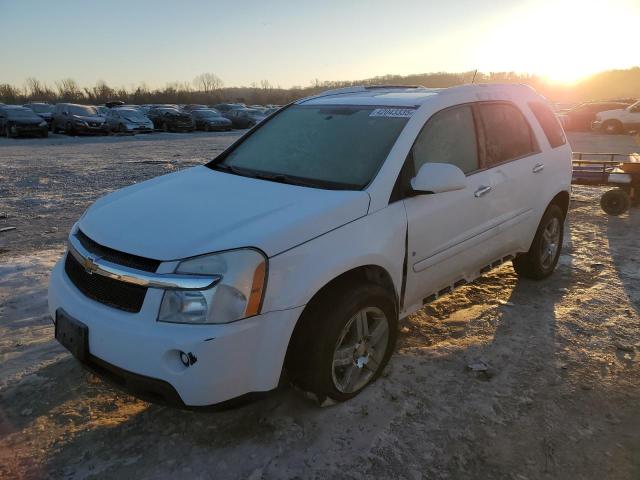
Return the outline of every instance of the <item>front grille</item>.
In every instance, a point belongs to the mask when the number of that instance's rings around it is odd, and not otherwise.
[[[74,285],[86,296],[96,301],[115,308],[129,312],[136,313],[140,311],[146,294],[147,288],[114,280],[100,275],[88,273],[76,259],[68,252],[65,263],[65,272]]]
[[[149,272],[155,272],[160,264],[160,261],[130,254],[112,249],[101,245],[92,240],[80,230],[78,230],[76,236],[83,246],[90,252],[103,259],[113,263]]]
[[[146,294],[147,288],[115,280],[96,274],[89,274],[72,254],[68,254],[65,263],[65,271],[72,282],[84,295],[96,301],[124,311],[135,313],[140,311]],[[161,262],[156,260],[121,252],[98,244],[85,235],[82,231],[78,230],[76,236],[85,249],[97,256],[112,263],[149,272],[155,272]]]

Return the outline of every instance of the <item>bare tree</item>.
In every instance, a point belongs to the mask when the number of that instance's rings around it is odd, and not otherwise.
[[[216,75],[212,73],[203,73],[194,78],[193,85],[198,89],[206,94],[209,94],[213,92],[222,88],[223,84],[222,80]]]
[[[78,101],[83,98],[83,94],[78,85],[76,81],[70,78],[67,78],[55,83],[58,90],[58,94],[61,99],[65,101]]]

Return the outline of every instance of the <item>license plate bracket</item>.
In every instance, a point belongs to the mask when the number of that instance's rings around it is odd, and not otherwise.
[[[62,310],[59,309],[56,313],[55,332],[55,338],[76,357],[79,361],[85,361],[89,352],[88,343],[88,337],[89,333],[87,325],[71,317]]]

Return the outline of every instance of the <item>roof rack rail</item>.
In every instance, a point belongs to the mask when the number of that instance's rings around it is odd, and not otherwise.
[[[425,87],[417,85],[367,85],[369,86],[357,85],[359,86],[354,86],[334,89],[330,89],[309,97],[309,98],[315,98],[333,95],[337,95],[361,92],[378,89],[382,90],[387,89],[424,89]]]
[[[369,86],[365,86],[364,88],[368,90],[371,89],[422,89],[426,88],[426,87],[419,85],[371,85]]]

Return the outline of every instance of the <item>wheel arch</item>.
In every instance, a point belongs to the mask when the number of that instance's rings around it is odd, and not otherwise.
[[[570,199],[570,195],[568,191],[561,191],[555,195],[549,203],[547,208],[551,205],[556,205],[562,209],[565,219],[567,215],[569,207]]]
[[[298,319],[290,336],[283,366],[285,370],[300,353],[301,349],[312,337],[317,329],[313,327],[316,322],[312,322],[313,315],[305,315],[319,306],[324,302],[329,302],[332,295],[351,288],[355,285],[370,284],[381,286],[389,293],[395,306],[396,314],[399,314],[399,296],[391,275],[384,267],[374,264],[367,264],[352,268],[334,277],[317,290],[305,306]]]

